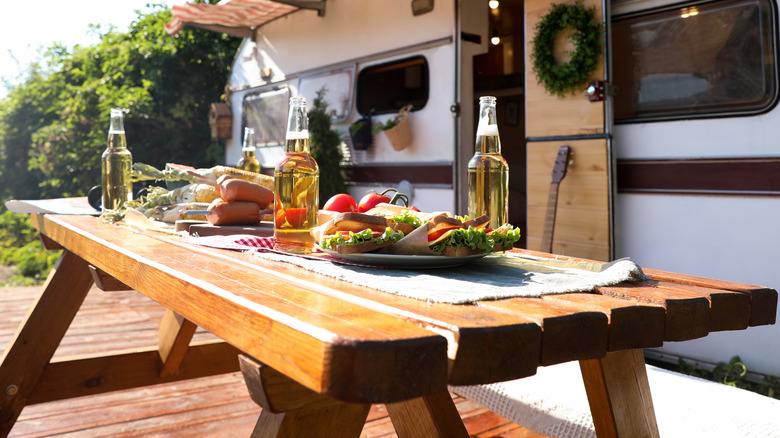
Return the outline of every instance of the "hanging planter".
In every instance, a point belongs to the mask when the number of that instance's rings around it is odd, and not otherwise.
[[[534,71],[537,75],[539,81],[550,94],[563,97],[568,93],[572,94],[583,89],[588,82],[590,76],[598,67],[602,52],[602,28],[595,18],[595,7],[586,9],[581,0],[577,0],[575,4],[552,4],[549,11],[536,26],[536,32],[533,42],[533,50],[531,56]],[[574,32],[570,35],[571,40],[575,47],[568,62],[559,65],[553,54],[554,43],[557,36],[567,28],[571,28]]]
[[[411,129],[409,119],[409,113],[413,106],[410,104],[403,107],[393,119],[389,119],[385,124],[378,124],[377,131],[383,131],[394,149],[398,151],[405,149],[412,142]]]
[[[372,129],[372,124],[370,115],[357,120],[349,126],[349,131],[353,146],[355,150],[367,150],[371,145],[373,140]]]

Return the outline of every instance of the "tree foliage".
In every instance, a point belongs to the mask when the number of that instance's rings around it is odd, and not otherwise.
[[[161,167],[168,161],[202,167],[220,164],[224,158],[222,144],[210,141],[208,114],[210,103],[220,100],[227,78],[229,65],[241,40],[222,34],[187,27],[175,38],[165,32],[164,25],[170,18],[170,12],[161,5],[154,5],[147,14],[139,14],[127,33],[111,28],[100,36],[100,42],[91,46],[76,46],[72,51],[56,43],[47,50],[41,63],[31,67],[27,76],[0,104],[0,198],[24,199],[82,195],[100,180],[100,155],[105,148],[110,108],[119,107],[126,109],[125,121],[128,141],[134,160]]]
[[[48,48],[41,60],[30,66],[24,76],[0,102],[0,201],[11,199],[38,199],[86,195],[90,187],[100,184],[100,156],[105,148],[111,108],[124,107],[128,145],[136,162],[143,162],[162,169],[167,161],[200,167],[210,167],[224,162],[223,144],[210,140],[208,113],[211,103],[221,101],[232,60],[241,40],[223,34],[187,27],[175,37],[165,33],[164,26],[172,16],[164,5],[149,5],[149,11],[139,12],[127,32],[119,32],[113,27],[102,33],[100,26],[92,26],[101,38],[97,44],[69,49],[57,43]],[[20,271],[48,270],[40,265],[52,262],[52,256],[44,254],[26,217],[5,211],[0,202],[0,263],[15,263]]]
[[[340,164],[343,157],[340,145],[342,141],[338,133],[331,129],[331,117],[328,113],[327,102],[323,99],[326,92],[324,88],[318,91],[312,107],[308,114],[309,129],[312,155],[318,164],[320,172],[319,194],[320,204],[323,205],[332,196],[346,191],[346,185],[341,170]]]

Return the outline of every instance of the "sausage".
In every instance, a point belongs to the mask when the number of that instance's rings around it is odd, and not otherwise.
[[[267,209],[273,202],[274,196],[273,191],[258,184],[251,182],[235,178],[230,178],[222,181],[220,185],[220,192],[223,199],[228,202],[237,201],[250,201],[259,205],[261,209]]]
[[[209,213],[206,217],[209,222],[213,225],[254,225],[260,222],[261,218],[259,204],[249,201],[236,201],[228,202],[222,199],[217,199],[210,204],[208,209]]]

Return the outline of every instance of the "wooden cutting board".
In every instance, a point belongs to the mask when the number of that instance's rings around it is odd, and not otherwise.
[[[269,222],[262,222],[255,226],[237,225],[213,225],[205,221],[193,221],[189,220],[185,221],[176,221],[177,232],[187,230],[190,235],[196,234],[200,236],[225,235],[247,234],[265,237],[269,237],[273,236],[273,223]]]

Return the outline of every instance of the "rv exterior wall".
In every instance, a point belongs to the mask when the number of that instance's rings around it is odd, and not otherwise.
[[[616,257],[632,257],[641,266],[780,289],[780,271],[776,267],[780,245],[780,234],[777,230],[777,219],[780,215],[780,196],[775,192],[762,195],[704,195],[649,193],[619,193],[616,202]],[[647,123],[619,123],[614,126],[614,148],[617,160],[651,160],[724,158],[737,160],[755,157],[778,157],[777,139],[780,135],[780,110],[775,105],[764,114],[743,116],[726,116],[694,120],[662,121]],[[745,331],[714,333],[702,339],[663,345],[662,351],[711,363],[727,361],[737,354],[752,372],[780,376],[780,323],[770,326],[754,327]]]
[[[352,89],[346,91],[350,98],[349,112],[344,119],[334,121],[333,128],[348,137],[348,126],[361,117],[355,106],[357,77],[362,69],[394,60],[419,55],[425,57],[429,71],[429,97],[424,107],[411,113],[412,144],[401,151],[395,151],[383,133],[374,135],[373,144],[368,151],[350,151],[348,161],[353,165],[371,164],[376,165],[451,165],[456,161],[458,118],[454,117],[451,108],[457,101],[456,92],[461,85],[454,72],[458,60],[453,42],[456,17],[454,1],[438,1],[431,12],[413,17],[409,2],[387,2],[351,0],[341,0],[329,5],[324,18],[311,11],[300,11],[270,23],[258,30],[255,41],[246,40],[235,58],[229,83],[234,117],[234,139],[239,138],[242,127],[241,103],[247,94],[286,85],[296,96],[301,82],[308,75],[351,66],[355,68]],[[454,184],[421,184],[413,185],[412,202],[423,209],[456,211]],[[395,186],[402,181],[378,181],[377,184],[351,185],[348,191],[359,198],[369,190]],[[240,156],[240,143],[234,140],[226,145],[226,162],[235,162]],[[278,155],[275,147],[259,147],[257,156],[272,162]],[[468,157],[473,153],[473,135],[470,128],[467,138]],[[486,26],[479,30],[476,19],[468,26],[472,31],[487,34]],[[393,118],[393,113],[374,117],[374,124]],[[329,86],[327,91],[333,96],[342,91]],[[470,78],[471,57],[462,62],[470,67],[466,75]],[[486,5],[484,21],[488,21]],[[471,101],[473,95],[463,96]]]

